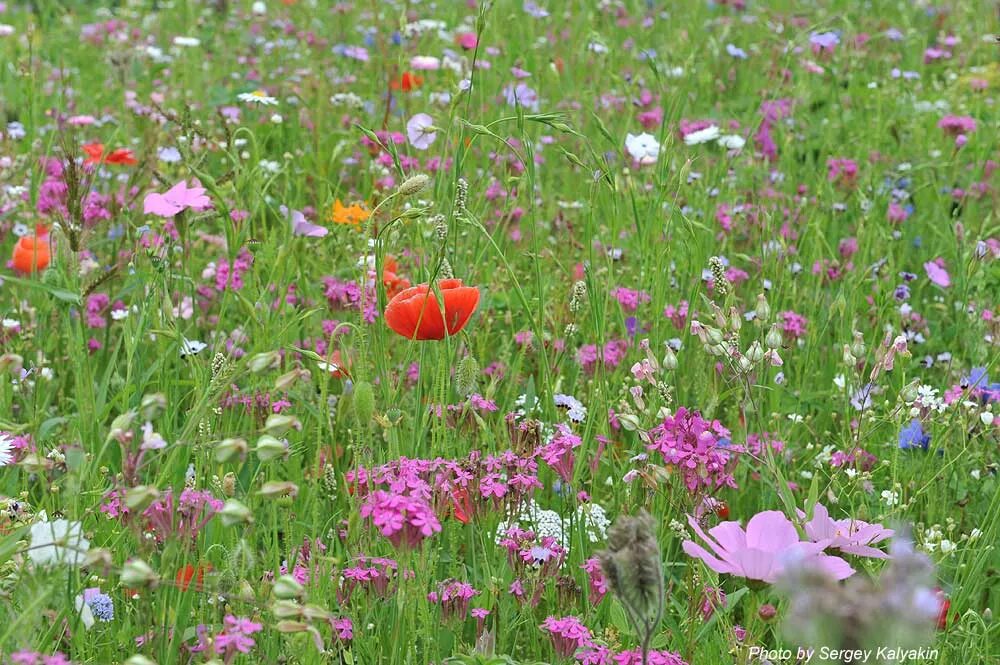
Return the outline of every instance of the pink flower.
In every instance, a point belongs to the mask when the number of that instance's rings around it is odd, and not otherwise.
[[[808,563],[837,580],[845,579],[856,571],[842,558],[820,554],[832,542],[829,538],[816,542],[801,542],[794,524],[781,511],[765,511],[751,517],[745,530],[735,521],[722,522],[705,533],[695,519],[689,516],[688,522],[696,534],[707,544],[714,554],[693,541],[687,539],[682,546],[685,553],[701,560],[714,571],[774,584],[788,563],[799,562]]]
[[[473,32],[464,32],[456,35],[455,40],[457,45],[466,50],[474,50],[478,44],[477,35]]]
[[[859,520],[849,519],[834,520],[830,518],[828,510],[821,504],[814,505],[813,518],[804,524],[806,535],[814,542],[829,542],[827,548],[838,549],[845,554],[886,559],[888,555],[880,550],[870,546],[893,536],[894,531],[879,524],[870,524]],[[805,519],[806,513],[798,511],[800,518]]]
[[[212,206],[211,200],[205,194],[205,190],[196,179],[190,188],[183,179],[164,194],[153,192],[147,195],[144,201],[144,213],[167,218],[171,218],[183,211],[189,209],[196,211],[209,210]]]
[[[688,491],[694,493],[700,489],[712,489],[724,486],[736,488],[735,480],[728,467],[731,460],[729,452],[721,442],[730,438],[730,432],[718,420],[706,421],[699,413],[690,411],[685,407],[679,407],[675,414],[664,419],[663,423],[649,431],[651,442],[646,448],[660,453],[665,463],[681,473]]]
[[[939,264],[944,262],[939,259],[936,261],[931,261],[924,263],[924,267],[931,282],[943,288],[948,288],[951,284],[950,277],[947,271]]]
[[[571,616],[560,618],[549,616],[539,627],[550,634],[557,656],[570,659],[579,648],[589,645],[592,640],[592,635],[589,629],[581,623],[577,617]]]
[[[379,490],[371,495],[366,503],[361,506],[360,515],[365,518],[371,517],[374,525],[395,546],[418,547],[423,539],[441,531],[441,525],[433,511],[425,502],[413,497]]]
[[[417,113],[407,123],[406,127],[407,131],[407,137],[411,145],[416,149],[421,150],[425,150],[433,144],[436,138],[436,130],[433,125],[433,118],[429,115],[425,113]]]

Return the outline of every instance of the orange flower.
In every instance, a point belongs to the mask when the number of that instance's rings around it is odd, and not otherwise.
[[[425,284],[405,289],[396,295],[388,304],[385,311],[386,324],[396,333],[409,339],[424,340],[439,340],[458,333],[462,330],[478,306],[480,295],[478,287],[463,286],[460,279],[446,279],[439,281],[438,286],[444,301],[444,312],[443,316],[435,293]]]
[[[197,592],[203,590],[204,574],[213,568],[210,563],[196,565],[188,564],[178,571],[175,580],[178,587],[183,591],[187,591],[191,585],[192,580],[196,581],[194,587]]]
[[[34,236],[22,236],[13,249],[12,262],[15,269],[23,273],[29,273],[43,270],[49,265],[51,258],[50,250],[47,236],[40,238]]]
[[[369,218],[370,212],[359,203],[355,203],[346,208],[338,198],[334,203],[330,218],[334,223],[358,226]]]
[[[405,71],[398,80],[393,80],[389,83],[392,90],[401,90],[405,92],[410,92],[418,88],[422,85],[424,78],[408,71]]]
[[[116,149],[105,155],[103,144],[100,143],[84,144],[83,149],[87,156],[84,164],[93,164],[104,163],[116,165],[124,165],[131,166],[139,163],[131,150],[123,148]]]
[[[398,275],[398,264],[396,258],[390,255],[386,255],[383,266],[382,277],[386,292],[386,297],[390,300],[404,290],[411,287],[411,282],[407,279]]]

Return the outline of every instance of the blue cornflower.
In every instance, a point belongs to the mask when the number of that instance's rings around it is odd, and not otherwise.
[[[87,604],[90,608],[95,618],[103,622],[111,622],[114,618],[114,605],[112,599],[106,594],[100,593],[93,596],[87,600]]]

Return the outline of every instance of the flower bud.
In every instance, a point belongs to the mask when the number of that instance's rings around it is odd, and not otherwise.
[[[765,338],[765,344],[767,348],[773,350],[781,347],[782,337],[777,325],[776,324],[771,326]]]
[[[412,196],[424,190],[429,185],[431,180],[429,176],[421,173],[412,176],[408,178],[401,184],[397,190],[398,195],[406,197]]]
[[[312,377],[309,371],[302,368],[296,368],[282,375],[275,380],[275,389],[282,392],[288,391],[296,383],[301,380],[308,380]]]
[[[471,355],[467,355],[460,361],[455,373],[455,388],[457,393],[463,398],[467,397],[475,391],[480,371],[480,367],[475,357]]]
[[[112,422],[107,439],[109,441],[113,439],[121,440],[130,430],[137,414],[135,411],[128,411],[115,418]]]
[[[731,331],[737,332],[742,328],[743,318],[736,307],[731,307],[729,313],[729,323]]]
[[[284,481],[267,481],[256,494],[269,499],[271,499],[287,496],[295,497],[298,492],[298,486],[292,482]]]
[[[272,460],[286,455],[288,451],[288,445],[286,441],[280,440],[270,435],[264,435],[259,438],[255,447],[254,451],[259,459],[264,462]]]
[[[157,665],[156,662],[141,654],[136,654],[131,657],[124,662],[124,665]]]
[[[127,508],[133,512],[141,512],[146,509],[149,505],[159,498],[160,493],[155,486],[144,485],[140,485],[127,490],[125,496],[125,503]]]
[[[275,582],[272,591],[273,595],[280,600],[291,600],[301,597],[305,591],[304,587],[291,574],[286,574],[280,576]]]
[[[678,367],[678,362],[676,354],[670,346],[666,344],[664,355],[662,362],[662,366],[667,370],[674,370]]]
[[[308,631],[309,625],[303,622],[298,621],[282,620],[277,623],[275,627],[280,633],[295,633]]]
[[[764,356],[764,351],[759,342],[755,340],[750,346],[747,351],[746,354],[750,361],[755,364],[760,362]]]
[[[617,419],[625,430],[630,431],[635,431],[639,429],[640,423],[637,417],[632,414],[625,413],[623,414],[617,414]]]
[[[765,294],[762,293],[758,295],[755,311],[756,319],[760,325],[766,324],[770,318],[771,310]]]
[[[303,616],[303,608],[294,599],[282,599],[274,602],[271,606],[271,611],[274,616],[280,620],[297,618]]]
[[[717,328],[711,326],[707,326],[706,331],[707,337],[710,343],[714,345],[720,345],[724,341],[724,337],[722,332]]]
[[[220,463],[225,463],[239,459],[240,460],[244,459],[248,451],[248,444],[246,440],[241,438],[229,438],[223,440],[216,444],[215,449],[215,460]]]
[[[162,393],[155,393],[144,395],[141,401],[140,408],[140,412],[144,420],[149,421],[155,420],[165,412],[167,407],[167,397]]]
[[[253,519],[251,510],[241,502],[236,499],[230,498],[224,504],[222,508],[218,513],[222,521],[224,526],[231,526],[242,523],[251,523]]]
[[[365,425],[370,422],[374,414],[375,409],[374,394],[371,383],[366,381],[360,381],[354,385],[353,399],[352,400],[355,416],[359,424]]]
[[[280,365],[281,361],[281,354],[277,351],[269,351],[256,354],[249,359],[248,367],[252,373],[260,373],[269,370],[277,369]]]
[[[17,378],[20,378],[23,368],[23,357],[17,354],[11,353],[5,353],[0,356],[0,372],[5,371],[9,371],[11,375]]]
[[[147,563],[139,559],[133,559],[126,562],[122,570],[120,578],[123,585],[130,588],[140,588],[157,585],[159,577],[150,567]]]
[[[915,401],[919,395],[917,389],[920,383],[917,379],[904,386],[900,393],[900,396],[904,403],[911,404]]]
[[[758,610],[758,615],[764,622],[769,622],[775,618],[777,614],[777,611],[774,605],[768,603],[760,606]]]
[[[842,359],[845,364],[852,367],[857,364],[857,359],[852,353],[849,345],[845,344],[843,347],[843,355]]]
[[[237,597],[243,602],[250,604],[256,604],[256,593],[253,587],[246,579],[240,581],[237,588]]]
[[[278,437],[282,436],[292,429],[299,431],[302,429],[302,423],[298,418],[292,415],[280,414],[271,414],[266,420],[265,424],[261,431],[267,434]]]
[[[856,331],[854,334],[854,340],[851,347],[851,351],[855,358],[860,359],[864,358],[866,354],[866,348],[862,333]]]
[[[747,374],[752,370],[753,366],[753,362],[746,356],[741,355],[737,361],[737,368],[740,374]]]

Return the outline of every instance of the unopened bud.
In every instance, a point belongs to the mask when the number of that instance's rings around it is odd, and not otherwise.
[[[769,622],[775,618],[777,614],[777,611],[774,605],[768,603],[760,606],[758,610],[758,615],[764,622]]]
[[[267,481],[257,493],[260,496],[271,499],[288,496],[295,497],[298,493],[298,486],[292,482],[284,481]]]
[[[676,354],[672,348],[668,345],[666,345],[662,362],[662,366],[667,370],[674,370],[678,367],[678,362]]]
[[[723,332],[717,328],[711,326],[707,326],[706,329],[707,338],[712,345],[721,345],[724,340]]]
[[[756,364],[762,360],[764,356],[764,350],[759,342],[755,340],[747,350],[746,355],[752,363]]]
[[[855,358],[860,359],[864,358],[866,354],[866,348],[862,333],[856,331],[854,334],[854,340],[851,346],[851,351]]]
[[[215,460],[220,463],[225,463],[239,459],[240,460],[244,459],[248,451],[248,443],[245,439],[239,438],[231,438],[220,441],[215,447]]]
[[[747,357],[741,355],[737,361],[737,368],[740,374],[744,374],[749,373],[753,366],[753,362]]]
[[[273,595],[280,600],[288,600],[300,598],[304,594],[305,590],[303,586],[291,574],[286,574],[280,576],[275,582],[272,591]]]
[[[365,425],[371,421],[375,410],[374,391],[371,383],[366,381],[360,381],[354,385],[352,402],[356,419],[360,424]]]
[[[250,509],[241,502],[236,499],[230,498],[224,504],[218,514],[224,526],[231,526],[243,523],[249,523],[253,521],[252,513]]]
[[[144,395],[141,401],[140,407],[140,411],[144,420],[149,421],[155,420],[165,412],[167,407],[167,397],[162,393],[155,393]]]
[[[154,586],[159,581],[159,577],[146,562],[139,559],[131,559],[124,564],[120,578],[123,585],[130,588],[141,588],[149,586]]]
[[[258,440],[254,450],[258,458],[262,461],[266,462],[286,455],[288,451],[288,446],[287,442],[278,439],[270,435],[263,435]]]
[[[736,307],[731,307],[729,313],[729,323],[731,331],[737,332],[742,328],[743,318]]]
[[[901,391],[900,396],[904,403],[911,404],[918,398],[919,394],[917,389],[920,383],[919,380],[915,380],[904,386]]]
[[[764,293],[758,295],[755,311],[756,319],[760,325],[766,324],[770,318],[771,312],[771,308]]]
[[[293,599],[282,599],[274,602],[271,607],[272,614],[279,620],[292,619],[297,618],[302,616],[303,612],[303,607]]]
[[[429,184],[431,180],[429,176],[425,174],[417,174],[410,177],[401,184],[397,191],[400,196],[406,197],[415,195],[425,189]]]
[[[282,392],[288,391],[294,384],[301,380],[309,380],[312,376],[306,369],[298,368],[290,371],[282,375],[275,380],[275,389]]]
[[[269,351],[254,355],[249,361],[248,366],[252,373],[260,373],[269,370],[277,369],[280,365],[281,361],[281,354],[277,351]]]
[[[467,355],[460,361],[455,374],[455,388],[457,393],[463,398],[467,397],[475,391],[480,371],[480,367],[475,357],[471,355]]]
[[[765,337],[765,344],[767,348],[773,350],[781,347],[782,340],[782,336],[776,325],[772,325]]]
[[[842,357],[844,364],[853,367],[857,362],[857,358],[853,354],[850,349],[850,345],[845,344],[843,347],[843,357]]]
[[[140,485],[127,490],[125,496],[125,503],[127,508],[134,513],[142,512],[151,504],[160,497],[160,493],[156,487],[145,485]]]
[[[292,429],[299,431],[302,429],[302,423],[298,418],[292,415],[280,414],[271,414],[266,420],[265,424],[261,431],[267,434],[278,437],[282,436]]]

